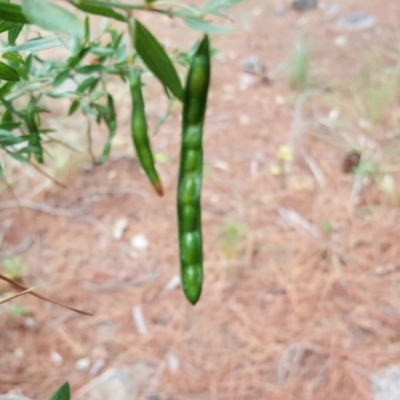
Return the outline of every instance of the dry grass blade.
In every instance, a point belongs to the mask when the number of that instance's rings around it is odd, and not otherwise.
[[[11,300],[21,296],[25,294],[33,292],[35,289],[34,287],[28,289],[13,295],[12,295],[0,300],[0,304],[6,303],[7,302]]]
[[[93,315],[93,313],[91,313],[68,306],[56,301],[41,295],[37,293],[32,290],[33,291],[29,291],[29,293],[36,297],[40,299],[57,305],[75,312],[84,315]],[[9,278],[2,274],[0,274],[0,279],[5,281],[12,285],[14,287],[25,291],[29,290],[26,286],[17,281],[13,279]]]

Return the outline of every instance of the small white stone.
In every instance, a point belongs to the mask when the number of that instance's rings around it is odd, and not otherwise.
[[[79,371],[83,371],[88,369],[89,368],[91,363],[89,359],[89,358],[84,357],[86,358],[81,358],[76,361],[75,365],[75,369]]]
[[[35,319],[32,317],[26,317],[24,320],[24,324],[25,328],[31,329],[31,328],[35,327],[36,323]]]
[[[23,349],[18,347],[14,351],[14,356],[19,359],[22,359],[24,356],[24,351]]]
[[[280,95],[276,95],[278,96],[275,96],[274,100],[277,105],[282,105],[286,103],[286,101],[284,97]]]
[[[179,275],[174,275],[169,281],[166,285],[165,287],[165,291],[169,292],[179,287],[180,285],[180,279]]]
[[[246,74],[241,74],[240,77],[239,85],[239,89],[240,91],[244,91],[246,90],[255,83],[256,79],[254,76]]]
[[[239,116],[239,121],[241,125],[248,125],[250,121],[250,119],[248,115],[243,114]]]
[[[339,47],[344,47],[348,44],[348,40],[346,36],[342,35],[339,35],[334,38],[334,44]]]
[[[132,308],[132,315],[137,328],[139,334],[144,335],[148,333],[144,317],[143,310],[140,304]]]
[[[215,168],[224,171],[229,171],[229,164],[226,162],[222,160],[216,160],[213,164]]]
[[[214,203],[218,203],[220,198],[219,197],[218,195],[212,195],[210,198],[211,202]]]
[[[127,218],[120,218],[115,221],[112,233],[112,236],[114,240],[119,241],[122,237],[125,230],[128,224],[128,222]]]
[[[149,245],[148,241],[145,235],[141,234],[136,234],[138,235],[133,236],[131,240],[131,244],[134,249],[138,250],[143,251],[147,249]]]
[[[330,110],[328,118],[332,121],[337,120],[340,115],[340,110],[338,108],[334,108]]]
[[[170,352],[166,356],[168,368],[171,372],[177,372],[179,369],[179,360],[175,355],[174,353]]]
[[[61,365],[63,362],[63,358],[59,353],[54,351],[54,352],[51,353],[50,358],[51,362],[55,365]]]

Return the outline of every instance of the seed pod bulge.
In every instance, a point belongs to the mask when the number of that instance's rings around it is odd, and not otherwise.
[[[182,218],[182,231],[183,233],[192,232],[196,229],[198,220],[198,213],[196,209],[197,208],[192,205],[184,205],[182,209],[181,220]]]
[[[198,124],[194,125],[189,126],[184,134],[183,141],[183,145],[188,149],[192,149],[197,150],[201,148],[202,142],[202,126]]]
[[[185,173],[189,173],[194,172],[197,170],[200,165],[201,159],[200,155],[197,151],[193,150],[189,150],[186,155],[184,161],[184,166],[183,166]]]
[[[182,248],[183,252],[182,257],[185,264],[188,265],[195,264],[199,262],[201,256],[199,246],[200,244],[201,246],[199,234],[196,232],[189,232],[183,234],[182,243]]]
[[[202,114],[202,104],[199,98],[192,97],[187,104],[187,109],[185,115],[185,122],[189,124],[196,124],[200,122]]]
[[[189,204],[193,204],[195,203],[197,198],[198,198],[198,189],[197,178],[194,174],[190,174],[186,176],[185,176],[183,181],[181,194],[180,198],[180,202],[185,205]]]
[[[193,304],[197,302],[200,296],[202,288],[202,283],[203,275],[201,263],[196,265],[190,265],[186,267],[184,271],[182,271],[182,284],[184,292],[189,301]]]

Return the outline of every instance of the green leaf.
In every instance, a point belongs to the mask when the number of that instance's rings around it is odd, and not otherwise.
[[[80,107],[84,115],[91,117],[96,118],[96,114],[92,109],[88,103],[84,101],[80,101]]]
[[[15,80],[14,82],[8,82],[4,84],[0,87],[0,97],[3,97],[10,93],[13,88],[16,84]]]
[[[71,68],[72,68],[76,67],[85,56],[90,50],[90,47],[86,47],[78,50],[78,52],[69,58],[67,62],[67,66]]]
[[[11,22],[13,21],[8,21],[0,19],[0,33],[2,33],[10,30],[17,26],[19,26],[19,23]]]
[[[19,76],[16,70],[4,63],[0,61],[0,80],[13,81],[19,81]]]
[[[114,54],[115,53],[115,49],[107,47],[93,47],[90,52],[100,57],[108,57]]]
[[[70,387],[68,382],[65,382],[50,398],[49,400],[70,400]]]
[[[8,129],[10,128],[5,128],[4,125],[7,125],[13,122],[12,112],[11,114],[10,110],[6,109],[2,117],[0,125],[0,129]]]
[[[84,41],[86,42],[90,42],[90,21],[88,16],[86,16],[84,22]]]
[[[81,4],[73,1],[73,5],[77,8],[85,12],[92,14],[103,16],[105,17],[114,19],[122,22],[126,22],[126,17],[118,13],[112,9],[110,8],[95,5],[91,5]]]
[[[135,48],[145,64],[149,69],[159,80],[165,86],[179,99],[183,102],[183,90],[182,85],[174,66],[164,49],[154,36],[149,31],[146,27],[137,20],[135,21]]]
[[[8,31],[8,41],[9,45],[15,45],[16,41],[24,26],[24,24],[17,24],[14,28]]]
[[[71,104],[70,109],[69,107],[68,115],[70,116],[76,112],[80,105],[79,101],[78,100],[74,100]]]
[[[76,16],[67,10],[45,0],[22,0],[22,10],[24,14],[30,22],[35,24],[44,29],[51,31],[64,33],[70,36],[82,38],[84,37],[84,28],[82,24]]]
[[[23,163],[24,164],[29,164],[29,160],[26,158],[22,156],[17,152],[7,151],[7,154],[11,156],[13,158],[19,162]]]
[[[204,21],[199,20],[190,18],[183,18],[185,24],[192,29],[197,30],[205,34],[222,34],[231,33],[235,30],[233,29],[234,28],[217,25],[210,24]]]
[[[19,128],[21,125],[21,123],[17,122],[13,122],[12,120],[8,121],[4,119],[6,116],[6,114],[4,114],[2,121],[0,124],[0,130],[6,130],[10,131],[14,129]],[[8,111],[9,110],[5,111],[8,112]]]
[[[95,64],[93,65],[89,65],[76,68],[76,72],[80,74],[90,74],[95,72],[99,72],[103,70],[103,65],[99,64]]]
[[[54,79],[53,83],[53,87],[55,88],[63,84],[65,80],[69,78],[71,74],[71,73],[70,69],[66,69],[58,74]]]
[[[127,10],[125,11],[137,9],[142,10],[143,6],[139,4],[130,4],[115,2],[106,1],[90,0],[74,0],[75,5],[83,5],[86,7],[95,7],[107,9],[111,9],[115,8],[125,10]]]
[[[59,46],[64,45],[59,36],[53,36],[49,37],[36,39],[31,40],[20,45],[13,46],[3,49],[3,51],[12,52],[28,51],[33,52],[47,49]]]
[[[2,56],[3,58],[10,61],[14,61],[21,64],[24,64],[24,61],[22,57],[19,53],[15,52],[6,52],[2,54]]]
[[[243,0],[208,0],[202,9],[203,13],[211,13],[216,12],[223,9],[231,8],[238,5],[243,2],[245,1]]]
[[[36,120],[36,114],[42,110],[36,108],[37,103],[37,99],[32,96],[28,104],[26,111],[25,121],[30,134],[29,137],[29,145],[35,148],[34,152],[36,160],[40,163],[44,163],[43,152],[40,134],[38,126]]]
[[[12,132],[8,131],[9,130],[0,129],[0,140],[1,146],[5,146],[4,147],[21,143],[25,141],[25,140],[20,137],[13,135]]]
[[[76,97],[76,93],[72,92],[65,92],[47,91],[43,91],[42,94],[52,98],[74,98]]]
[[[88,89],[90,89],[91,92],[93,90],[100,80],[100,78],[90,77],[88,77],[88,78],[81,82],[78,86],[76,90],[77,93],[82,93],[86,91]]]
[[[30,75],[32,64],[33,59],[33,55],[31,52],[26,58],[24,64],[22,65],[18,68],[18,73],[21,79],[28,80],[30,80]]]
[[[111,150],[113,140],[115,136],[117,127],[115,110],[114,103],[112,96],[109,94],[107,98],[108,102],[108,114],[104,116],[107,126],[109,131],[108,136],[101,155],[97,162],[98,165],[102,165],[108,158]]]
[[[2,19],[8,21],[20,23],[27,23],[29,22],[26,18],[22,12],[21,7],[21,6],[15,4],[11,4],[0,2],[0,14]]]

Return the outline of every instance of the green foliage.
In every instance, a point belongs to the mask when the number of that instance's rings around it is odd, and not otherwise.
[[[48,399],[51,400],[70,400],[70,387],[68,382],[66,382]]]
[[[4,275],[12,279],[18,279],[27,268],[26,264],[23,263],[19,256],[18,256],[13,257],[8,259],[4,259],[2,262],[4,271]]]
[[[83,37],[84,29],[82,24],[76,16],[68,11],[46,0],[22,0],[22,11],[26,18],[32,23],[42,28],[50,31],[64,33],[71,36],[75,36],[81,38]]]
[[[220,229],[219,236],[220,247],[222,252],[226,258],[235,258],[239,250],[240,244],[242,241],[246,228],[243,224],[228,220],[223,225]]]
[[[290,58],[289,71],[289,82],[291,89],[303,89],[306,85],[308,81],[310,65],[310,52],[311,46],[309,40],[302,38],[298,38],[293,46],[292,53]]]
[[[25,306],[17,304],[13,304],[9,306],[8,311],[9,314],[14,317],[23,317],[29,315],[31,311],[30,310],[30,309]]]
[[[71,103],[68,114],[82,113],[86,118],[89,143],[93,123],[104,124],[108,131],[101,154],[93,156],[98,165],[103,164],[111,153],[113,141],[117,132],[117,106],[108,85],[114,75],[127,82],[131,69],[152,73],[164,88],[168,97],[182,101],[183,95],[182,78],[175,64],[188,69],[196,44],[188,51],[172,52],[170,56],[162,44],[143,23],[131,17],[132,10],[141,10],[180,18],[192,29],[212,33],[223,33],[231,31],[230,27],[210,24],[206,18],[208,14],[222,15],[221,11],[238,4],[243,0],[229,0],[207,1],[202,9],[180,3],[165,5],[156,1],[147,1],[142,4],[134,4],[89,0],[74,0],[70,2],[79,12],[75,14],[64,8],[62,3],[48,0],[23,0],[21,5],[0,1],[0,34],[8,35],[0,43],[0,149],[10,157],[22,163],[47,163],[46,146],[52,142],[42,117],[45,111],[41,105],[50,97],[56,109],[56,99],[69,99]],[[54,35],[35,37],[30,34],[25,41],[18,41],[21,32],[28,23],[49,31],[66,35],[71,39]],[[99,15],[108,18],[103,25],[104,29],[96,38],[90,28],[89,14]],[[65,59],[43,59],[37,54],[42,50],[60,46],[64,47]],[[120,31],[112,27],[112,20],[125,23],[125,28]],[[133,46],[129,46],[129,35]]]
[[[133,34],[136,51],[146,65],[160,81],[163,85],[169,89],[179,100],[183,100],[183,89],[177,73],[167,54],[161,45],[143,24],[136,20],[134,26],[134,32]]]

